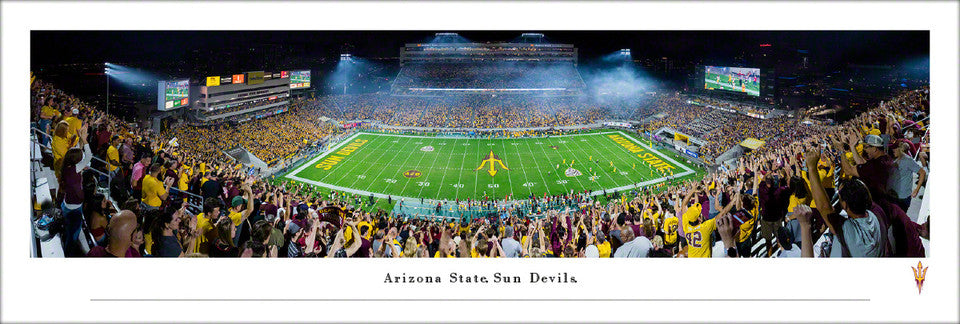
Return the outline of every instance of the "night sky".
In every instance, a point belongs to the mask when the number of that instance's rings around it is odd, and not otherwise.
[[[808,50],[825,64],[896,64],[901,61],[929,55],[929,34],[925,31],[752,31],[748,32],[716,31],[533,31],[545,33],[548,41],[559,43],[571,43],[579,48],[581,61],[608,54],[621,48],[631,48],[635,58],[664,56],[682,59],[726,59],[762,43],[769,43],[776,47]],[[173,60],[181,59],[186,52],[197,49],[206,50],[245,44],[266,44],[295,45],[304,51],[303,55],[335,56],[344,42],[354,45],[354,55],[372,57],[398,56],[399,48],[405,43],[430,41],[435,31],[153,31],[33,31],[31,42],[32,65],[74,63]],[[523,31],[453,31],[472,41],[506,41],[517,38]]]

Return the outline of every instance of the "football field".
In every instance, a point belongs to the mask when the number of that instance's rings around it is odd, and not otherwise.
[[[620,131],[602,131],[593,133],[533,138],[483,138],[419,136],[361,132],[355,134],[284,176],[289,179],[330,189],[379,197],[407,198],[432,200],[477,199],[487,197],[501,199],[508,195],[513,199],[527,199],[530,195],[557,194],[588,190],[597,193],[625,190],[665,182],[670,175],[677,179],[695,174],[694,167],[684,164],[682,159],[653,150],[646,142]]]

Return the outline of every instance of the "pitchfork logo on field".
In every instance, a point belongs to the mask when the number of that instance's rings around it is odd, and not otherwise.
[[[486,166],[489,161],[489,168],[488,172],[491,176],[495,176],[497,172],[496,168],[496,164],[500,164],[498,165],[505,170],[510,170],[503,164],[502,160],[491,151],[490,151],[489,155],[483,160],[481,165],[476,169],[478,171],[484,168],[485,164]]]

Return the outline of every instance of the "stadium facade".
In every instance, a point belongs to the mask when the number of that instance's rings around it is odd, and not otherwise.
[[[204,85],[200,86],[199,91],[200,95],[195,106],[196,116],[200,122],[209,123],[215,123],[231,117],[238,117],[241,121],[253,118],[259,118],[283,112],[288,109],[291,85],[288,71],[282,71],[275,73],[259,71],[219,76],[208,76]]]

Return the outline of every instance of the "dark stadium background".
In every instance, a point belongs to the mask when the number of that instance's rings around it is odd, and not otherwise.
[[[365,72],[361,85],[349,89],[350,93],[373,92],[389,87],[389,81],[397,74],[399,48],[406,43],[429,42],[437,31],[32,31],[31,36],[31,69],[41,78],[94,102],[102,102],[107,91],[102,72],[104,62],[115,62],[139,69],[159,79],[188,78],[195,80],[226,71],[273,70],[303,68],[312,68],[317,85],[310,89],[318,94],[340,92],[339,87],[325,87],[319,82],[336,66],[340,53],[345,51],[374,63],[375,68]],[[779,76],[777,97],[794,106],[826,101],[872,100],[886,96],[893,90],[874,87],[867,80],[876,78],[869,69],[855,68],[861,66],[903,65],[917,57],[926,57],[929,50],[929,34],[925,31],[534,31],[544,33],[546,42],[573,44],[579,49],[580,67],[589,67],[602,57],[623,48],[630,48],[636,65],[667,87],[688,88],[696,66],[703,64],[738,66],[750,66],[776,56],[776,61],[766,62],[764,68],[774,68]],[[112,82],[111,96],[115,109],[127,109],[153,100],[155,86],[125,87]],[[517,39],[523,31],[454,31],[470,41],[489,42]],[[918,61],[914,68],[896,73],[906,86],[912,86],[913,69],[918,79],[926,75],[929,61]],[[856,90],[852,93],[821,93],[803,88],[808,83],[823,81],[835,82],[824,87]],[[128,111],[121,115],[132,116],[146,112]],[[771,44],[763,49],[760,44]]]

